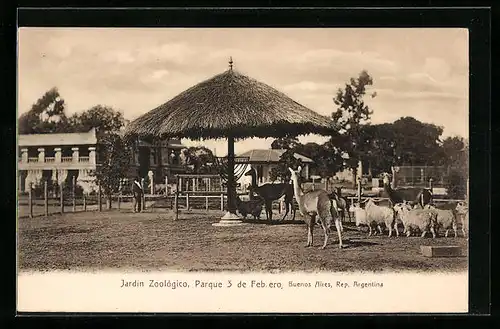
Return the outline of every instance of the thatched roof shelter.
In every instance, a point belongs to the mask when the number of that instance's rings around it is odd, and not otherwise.
[[[228,138],[228,186],[234,185],[234,177],[231,171],[234,166],[234,140],[252,137],[283,137],[310,134],[334,135],[336,133],[329,118],[318,114],[293,100],[283,93],[265,84],[233,70],[232,59],[228,70],[211,78],[201,82],[186,90],[170,100],[138,118],[129,124],[126,129],[125,136],[130,138],[153,139],[178,138],[201,139],[211,139]],[[228,192],[228,213],[236,213],[232,195],[236,191],[230,188]]]
[[[293,100],[283,93],[263,83],[246,76],[234,70],[230,69],[186,90],[170,100],[138,118],[128,125],[126,134],[130,136],[139,136],[143,138],[169,138],[173,137],[194,139],[209,138],[215,139],[224,138],[231,134],[236,139],[252,137],[283,137],[293,135],[302,135],[311,133],[329,135],[334,134],[330,119],[311,110]]]

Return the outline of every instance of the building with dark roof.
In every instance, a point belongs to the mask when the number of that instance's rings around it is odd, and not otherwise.
[[[271,181],[270,177],[270,173],[273,168],[277,167],[282,156],[287,150],[285,149],[254,149],[237,155],[240,157],[247,157],[249,158],[248,162],[252,165],[251,166],[257,170],[258,183],[263,183]],[[304,165],[303,171],[303,176],[307,181],[309,178],[309,173],[310,169],[309,166],[315,162],[313,160],[298,153],[294,153],[294,157],[301,160]]]

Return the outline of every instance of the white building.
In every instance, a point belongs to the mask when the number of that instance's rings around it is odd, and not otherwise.
[[[59,184],[63,182],[71,183],[75,176],[77,184],[86,192],[96,191],[95,177],[90,174],[96,169],[99,162],[97,151],[97,135],[95,129],[85,133],[58,133],[18,135],[18,167],[19,191],[29,191],[30,182],[34,186],[44,181],[49,181]],[[132,150],[129,177],[139,176],[145,178],[150,170],[154,172],[156,181],[164,181],[164,177],[183,172],[185,168],[179,164],[179,153],[184,146],[177,140],[170,140],[151,144],[141,141],[136,142]]]

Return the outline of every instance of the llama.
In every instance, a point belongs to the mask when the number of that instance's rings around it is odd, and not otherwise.
[[[390,200],[392,207],[396,204],[405,202],[406,201],[410,201],[412,206],[419,205],[422,209],[428,204],[432,201],[432,192],[428,189],[407,188],[395,190],[391,187],[388,174],[385,174],[383,179],[384,191]]]
[[[313,231],[315,222],[319,222],[323,228],[324,234],[324,244],[318,249],[325,249],[331,229],[332,220],[335,220],[335,224],[339,240],[339,248],[343,247],[340,221],[338,213],[336,209],[336,202],[334,199],[330,199],[328,193],[324,190],[315,190],[304,193],[300,186],[298,177],[302,168],[299,166],[297,172],[290,168],[288,168],[291,173],[291,178],[293,182],[294,192],[295,198],[299,205],[299,211],[304,218],[304,220],[307,226],[308,236],[306,247],[313,247]]]
[[[252,180],[251,187],[250,186],[251,196],[254,192],[259,196],[264,199],[264,201],[267,219],[270,221],[272,220],[272,202],[284,196],[284,200],[286,209],[284,216],[281,220],[285,219],[291,209],[293,215],[292,220],[295,220],[296,211],[294,206],[293,199],[293,188],[291,184],[287,183],[269,183],[258,186],[257,179],[257,173],[254,167],[245,173],[245,176],[251,176]]]
[[[333,197],[335,199],[337,203],[338,209],[341,219],[341,223],[345,221],[345,218],[346,212],[350,222],[351,218],[349,208],[349,204],[346,198],[342,197],[341,192],[341,187],[337,187],[335,192],[330,193],[329,196],[332,200]]]

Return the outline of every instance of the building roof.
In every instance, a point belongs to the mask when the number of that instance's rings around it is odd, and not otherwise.
[[[18,140],[18,147],[40,146],[38,147],[47,146],[61,146],[84,145],[93,145],[97,144],[96,128],[92,128],[90,131],[83,133],[58,133],[36,134],[20,134]],[[166,146],[173,148],[182,148],[184,147],[178,139],[174,139],[166,141],[161,141],[159,145]],[[140,145],[151,146],[148,142],[140,141]]]
[[[244,157],[250,157],[249,162],[268,162],[275,163],[280,161],[281,157],[287,150],[285,149],[255,149],[242,153],[237,156]],[[300,160],[305,163],[313,163],[313,160],[298,153],[294,153],[294,157]]]
[[[80,145],[93,145],[97,144],[96,130],[93,127],[89,132],[83,133],[58,133],[36,134],[20,134],[18,138],[18,144],[20,147],[35,146],[47,146]]]

